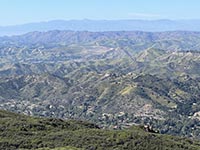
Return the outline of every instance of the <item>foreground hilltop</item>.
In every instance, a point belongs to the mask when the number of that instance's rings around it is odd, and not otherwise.
[[[153,150],[157,149],[168,150],[182,150],[187,149],[192,150],[196,150],[200,149],[200,142],[196,141],[193,141],[189,139],[158,134],[147,132],[139,126],[132,126],[131,128],[124,130],[104,130],[93,124],[81,121],[65,121],[60,119],[46,118],[38,118],[30,117],[9,112],[0,110],[0,149],[65,149],[76,150],[83,149],[87,149],[93,150],[100,149],[106,149],[110,150],[117,149],[121,150],[125,149],[140,150]]]

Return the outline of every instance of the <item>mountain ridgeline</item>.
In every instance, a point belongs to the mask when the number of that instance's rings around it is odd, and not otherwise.
[[[29,32],[38,31],[45,32],[43,31],[56,30],[63,30],[84,31],[91,31],[95,32],[112,31],[146,31],[151,32],[172,31],[200,31],[200,20],[165,20],[167,19],[159,20],[91,20],[85,19],[83,20],[56,20],[45,22],[32,23],[20,25],[6,26],[1,26],[0,29],[0,36],[9,35],[18,35],[23,34]]]
[[[89,32],[61,31],[38,32],[33,32],[19,36],[1,37],[0,40],[0,108],[29,115],[67,119],[78,119],[87,120],[105,128],[126,128],[134,124],[149,124],[162,133],[185,136],[193,138],[200,138],[200,103],[199,99],[200,95],[200,32],[187,32],[183,31],[169,32],[133,32],[129,31],[109,32]]]

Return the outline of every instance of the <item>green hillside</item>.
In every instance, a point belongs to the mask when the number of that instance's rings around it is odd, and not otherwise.
[[[5,111],[0,111],[0,149],[64,149],[68,150],[89,149],[93,150],[98,149],[116,149],[123,150],[121,149],[144,150],[153,150],[157,149],[168,150],[183,150],[185,149],[196,150],[200,149],[200,142],[183,138],[166,135],[157,134],[145,131],[142,127],[136,126],[132,126],[131,128],[124,130],[108,130],[100,129],[95,125],[90,123],[79,121],[65,121],[60,119],[46,118],[37,118],[29,117],[22,115],[12,113]]]

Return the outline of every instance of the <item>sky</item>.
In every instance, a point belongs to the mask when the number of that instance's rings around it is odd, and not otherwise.
[[[139,19],[148,20],[167,19],[175,20],[190,19],[200,19],[200,0],[0,0],[0,26],[14,25],[21,24],[54,20],[80,20],[84,19],[99,20],[108,20],[131,19]]]

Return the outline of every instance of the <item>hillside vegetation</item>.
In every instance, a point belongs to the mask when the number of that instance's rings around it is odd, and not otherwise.
[[[200,104],[199,100],[200,94],[200,43],[200,32],[162,32],[158,33],[142,32],[85,32],[63,31],[50,31],[48,32],[34,32],[19,36],[7,37],[1,37],[0,44],[0,108],[11,111],[24,113],[28,115],[59,118],[66,119],[78,119],[87,120],[97,124],[102,127],[109,129],[116,128],[125,128],[134,124],[150,124],[162,133],[185,136],[193,138],[200,138]]]
[[[106,149],[111,150],[116,149],[123,150],[121,149],[144,150],[153,150],[157,149],[168,150],[183,150],[185,149],[196,150],[200,149],[200,143],[196,141],[189,140],[189,139],[157,134],[144,131],[145,130],[138,126],[132,126],[131,128],[124,130],[106,130],[100,129],[95,125],[90,123],[79,121],[65,121],[60,119],[46,118],[37,118],[29,117],[4,111],[0,111],[0,149],[36,149],[40,150],[42,149],[46,150],[50,149],[77,150],[87,149],[88,150],[97,150]]]

